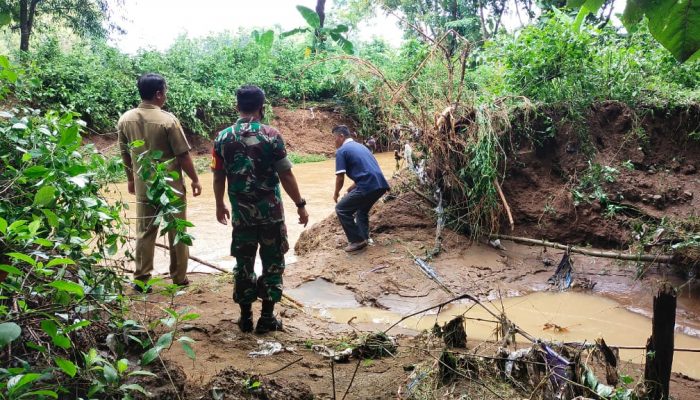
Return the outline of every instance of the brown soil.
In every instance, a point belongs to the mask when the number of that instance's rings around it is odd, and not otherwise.
[[[697,171],[700,166],[700,140],[689,139],[689,133],[700,130],[700,105],[675,111],[647,110],[635,111],[619,102],[605,102],[592,107],[584,127],[570,123],[555,111],[548,113],[557,128],[556,136],[539,145],[523,139],[509,165],[503,189],[511,207],[515,221],[515,235],[553,240],[567,244],[589,244],[599,247],[623,247],[633,242],[632,228],[634,221],[652,221],[667,217],[686,219],[695,215],[700,203],[700,179]],[[586,173],[591,151],[593,155],[591,162],[615,168],[618,172],[614,182],[603,182],[603,187],[610,200],[624,208],[612,216],[607,216],[599,201],[575,205],[571,191]],[[627,161],[633,165],[633,170],[623,166]]]
[[[330,157],[334,156],[335,150],[331,129],[337,125],[344,124],[355,130],[355,123],[349,118],[345,116],[337,109],[326,106],[292,109],[281,107],[273,107],[273,117],[270,125],[278,129],[284,138],[288,151],[304,154],[320,154]],[[116,155],[118,151],[116,144],[116,132],[102,134],[94,134],[86,137],[86,143],[93,143],[97,149],[111,155]],[[209,139],[197,134],[186,133],[193,150],[193,155],[207,155],[211,153],[212,146],[211,141],[218,132],[212,132]],[[222,125],[221,129],[227,127]]]
[[[195,339],[196,362],[189,359],[177,344],[163,356],[185,375],[176,374],[178,392],[186,399],[291,398],[333,398],[333,384],[339,399],[350,385],[347,399],[388,399],[405,390],[414,370],[424,367],[434,368],[442,346],[426,335],[394,329],[400,347],[396,355],[376,360],[334,364],[308,348],[312,344],[324,344],[333,348],[359,342],[365,334],[384,326],[334,322],[316,317],[291,302],[283,302],[276,308],[285,323],[285,331],[262,336],[241,333],[236,324],[240,312],[231,299],[231,276],[192,276],[193,283],[184,295],[176,297],[176,308],[189,307],[201,317],[181,327],[185,334]],[[700,165],[700,146],[683,141],[680,133],[695,128],[699,111],[638,117],[619,103],[606,103],[593,110],[589,117],[597,163],[616,167],[619,172],[616,184],[605,185],[607,193],[621,194],[634,212],[606,218],[595,204],[574,206],[570,194],[571,178],[588,167],[575,126],[561,122],[556,137],[541,146],[524,144],[518,148],[517,159],[511,162],[503,188],[513,210],[517,235],[555,240],[566,243],[588,243],[604,247],[618,247],[631,241],[630,222],[637,217],[659,218],[665,215],[688,217],[697,209],[700,184],[695,171]],[[361,305],[399,310],[407,304],[429,306],[451,298],[453,293],[467,293],[483,299],[549,289],[546,283],[563,252],[503,242],[507,250],[498,250],[447,229],[442,234],[442,252],[430,262],[446,288],[427,278],[414,263],[414,256],[426,256],[435,247],[435,223],[431,216],[432,206],[410,191],[400,191],[401,182],[394,181],[394,197],[375,205],[370,220],[374,244],[358,254],[348,255],[342,249],[347,242],[337,219],[332,215],[306,230],[295,246],[297,262],[287,267],[285,278],[286,290],[320,278],[351,290]],[[680,282],[663,267],[652,266],[641,280],[636,280],[637,265],[575,255],[575,267],[579,276],[596,282],[594,293],[614,298],[624,306],[649,311],[657,282],[668,280]],[[349,122],[333,111],[290,110],[275,108],[274,126],[281,130],[290,150],[302,153],[333,154],[332,144],[328,136],[333,125]],[[678,323],[700,329],[700,287],[686,284],[679,297]],[[462,380],[451,386],[435,386],[434,397],[457,398],[467,392],[474,398],[497,398],[481,386]],[[671,390],[675,399],[697,399],[700,394],[699,382],[674,373]],[[530,393],[521,393],[493,373],[483,375],[502,398],[528,398]],[[287,350],[270,357],[250,358],[248,353],[257,349],[260,341],[279,341]],[[623,365],[622,371],[636,378],[640,374],[639,365]],[[647,134],[648,142],[631,133],[639,125]],[[490,344],[471,341],[466,346],[471,350],[482,349]],[[150,392],[168,382],[144,382]],[[208,141],[203,141],[194,148],[208,154]],[[619,165],[629,159],[636,167],[632,171]],[[169,299],[153,295],[150,300],[167,304]],[[171,399],[173,394],[165,391],[154,398]],[[664,148],[665,155],[656,154],[655,148]],[[554,212],[545,212],[545,205],[550,205]],[[259,316],[259,305],[255,305],[254,314]],[[544,263],[552,259],[554,266]]]

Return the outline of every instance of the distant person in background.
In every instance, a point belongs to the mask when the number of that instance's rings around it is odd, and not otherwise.
[[[157,211],[147,200],[147,183],[133,173],[138,167],[133,161],[144,151],[154,152],[158,151],[162,152],[161,161],[172,160],[168,166],[169,170],[177,173],[179,177],[171,182],[171,186],[180,193],[184,200],[186,192],[182,172],[184,171],[192,181],[191,186],[194,197],[201,194],[201,186],[189,152],[191,148],[177,118],[170,113],[161,110],[167,99],[167,87],[165,79],[158,74],[148,73],[138,78],[137,85],[142,100],[138,107],[123,114],[117,124],[119,146],[127,177],[129,194],[136,194],[137,206],[135,265],[134,279],[145,283],[150,279],[153,268],[154,251],[159,227],[154,220]],[[187,286],[189,282],[186,275],[189,255],[189,247],[183,243],[174,244],[175,232],[168,232],[170,251],[170,273],[173,283]],[[131,149],[129,144],[141,139],[145,145]],[[186,219],[186,206],[179,212],[177,218]],[[136,290],[142,290],[140,285],[133,285]]]
[[[388,184],[376,160],[368,148],[354,140],[348,126],[340,125],[333,128],[336,151],[336,181],[333,199],[337,203],[335,209],[349,243],[344,250],[348,252],[354,252],[367,246],[369,238],[369,212],[373,206],[389,188]],[[354,182],[348,189],[347,193],[339,202],[338,200],[346,174]]]
[[[377,145],[376,140],[374,137],[375,136],[369,136],[371,137],[367,140],[366,140],[365,144],[367,147],[371,152],[371,153],[375,153],[377,149]]]
[[[213,186],[216,204],[216,219],[225,226],[230,217],[233,227],[231,253],[236,259],[233,300],[240,305],[241,316],[237,324],[242,332],[253,331],[252,303],[259,297],[262,301],[262,311],[255,327],[256,334],[282,330],[282,322],[274,317],[274,306],[282,297],[285,262],[284,255],[289,249],[279,183],[296,204],[300,224],[306,226],[308,219],[305,200],[301,197],[296,180],[292,172],[292,163],[288,160],[283,138],[276,129],[263,124],[265,93],[257,86],[243,86],[236,91],[239,118],[234,125],[225,129],[219,133],[214,145],[212,165],[214,176]],[[262,276],[256,277],[254,267],[258,245],[262,266]],[[223,201],[227,182],[228,194],[231,205],[231,214]]]

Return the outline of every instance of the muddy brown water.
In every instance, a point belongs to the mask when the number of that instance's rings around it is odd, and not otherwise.
[[[229,255],[232,227],[219,224],[215,218],[215,202],[212,187],[212,173],[204,173],[199,175],[203,190],[199,197],[188,196],[187,219],[196,225],[188,231],[196,238],[190,250],[191,254],[228,270],[232,270],[235,260]],[[335,182],[335,160],[331,159],[325,161],[295,165],[292,170],[299,184],[301,194],[307,201],[307,209],[309,213],[309,227],[334,212],[335,203],[332,198]],[[304,227],[298,224],[297,212],[294,203],[285,193],[283,197],[290,249],[286,256],[289,269],[294,268],[293,264],[295,260],[293,249]],[[135,198],[127,193],[126,182],[108,186],[108,197],[112,199],[120,199],[131,205],[126,217],[133,223],[135,216]],[[375,155],[386,177],[391,177],[396,168],[393,153],[382,153]],[[156,248],[155,270],[156,274],[168,274],[169,257],[165,250]],[[189,261],[188,272],[218,273],[218,271],[193,261]],[[345,187],[346,189],[352,182],[346,178]],[[260,272],[259,257],[255,268]],[[166,240],[160,237],[159,243],[167,244]],[[134,237],[133,224],[129,228]]]
[[[509,318],[522,329],[534,336],[548,341],[594,343],[597,338],[604,338],[607,344],[619,346],[643,346],[651,332],[651,319],[629,310],[618,303],[605,297],[573,292],[538,292],[523,296],[482,303],[498,315],[502,307]],[[382,330],[400,320],[402,316],[426,308],[417,304],[411,310],[410,299],[405,299],[395,310],[392,306],[387,310],[360,306],[351,291],[318,278],[286,292],[307,306],[309,311],[330,321],[345,324],[351,320],[365,329]],[[486,310],[470,303],[448,305],[438,314],[434,311],[421,314],[401,322],[398,327],[404,332],[430,330],[436,322],[442,325],[456,316],[464,314],[467,318],[494,320]],[[675,352],[673,370],[700,380],[700,353]],[[494,323],[468,319],[466,323],[468,337],[477,340],[494,340]],[[700,348],[700,338],[677,332],[674,345],[678,348]],[[644,364],[644,350],[620,350],[620,359],[638,364]],[[548,328],[555,325],[561,329]]]

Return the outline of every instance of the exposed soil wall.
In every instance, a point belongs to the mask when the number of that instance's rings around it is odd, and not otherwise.
[[[584,124],[567,122],[563,115],[554,110],[545,112],[556,128],[554,136],[537,143],[528,139],[522,131],[516,138],[503,187],[515,220],[515,235],[548,239],[570,244],[591,244],[598,247],[620,247],[631,242],[634,224],[669,217],[683,219],[695,215],[700,203],[700,180],[697,171],[700,166],[700,140],[691,138],[690,133],[700,131],[700,106],[668,111],[652,109],[633,110],[620,102],[605,102],[591,107]],[[576,205],[572,192],[590,170],[590,163],[615,168],[614,182],[601,181],[601,186],[609,200],[620,206],[616,213],[609,213],[598,200],[589,199]],[[506,222],[501,229],[506,232]]]

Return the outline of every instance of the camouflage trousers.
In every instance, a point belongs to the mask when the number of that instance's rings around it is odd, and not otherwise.
[[[253,303],[257,298],[268,301],[279,302],[282,296],[283,273],[285,266],[284,254],[289,250],[285,222],[251,226],[234,226],[232,236],[231,253],[236,259],[236,265],[234,269],[234,289],[233,298],[236,303],[243,304]],[[254,268],[255,260],[258,247],[262,265],[262,274],[257,278]]]

